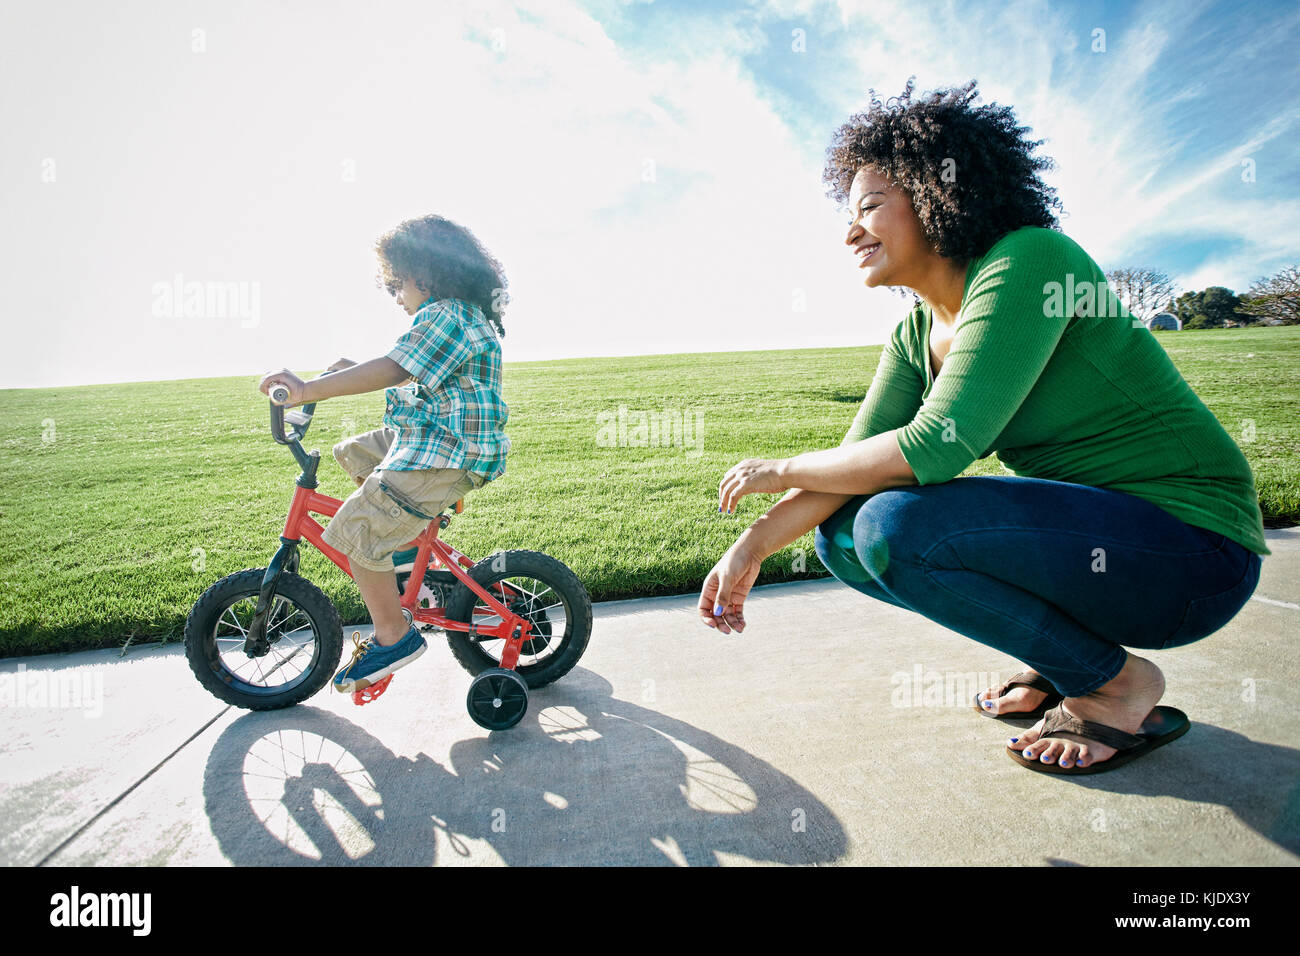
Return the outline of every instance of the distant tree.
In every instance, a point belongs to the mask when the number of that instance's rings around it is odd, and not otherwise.
[[[1290,266],[1267,278],[1258,279],[1244,295],[1241,310],[1259,319],[1279,319],[1285,325],[1300,324],[1300,266]]]
[[[1111,289],[1126,307],[1131,315],[1144,321],[1148,319],[1173,297],[1174,288],[1167,275],[1155,270],[1144,268],[1120,268],[1106,273],[1107,282]]]
[[[1249,324],[1255,321],[1255,317],[1241,310],[1242,298],[1225,287],[1210,287],[1200,292],[1187,292],[1173,302],[1172,311],[1182,322],[1184,329],[1223,328],[1229,322]]]

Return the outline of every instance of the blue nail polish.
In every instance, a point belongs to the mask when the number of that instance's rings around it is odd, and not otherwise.
[[[1010,738],[1010,743],[1014,743],[1018,742],[1019,738],[1017,737],[1012,737],[1014,738]]]
[[[992,703],[987,700],[983,702],[984,709],[992,709]]]
[[[723,608],[720,603],[715,605],[713,613],[716,617],[722,614]]]

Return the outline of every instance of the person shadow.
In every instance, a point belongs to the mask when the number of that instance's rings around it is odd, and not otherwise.
[[[1300,856],[1300,752],[1293,748],[1256,741],[1235,731],[1193,720],[1185,736],[1124,767],[1105,773],[1072,777],[1074,784],[1105,794],[1126,794],[1151,797],[1173,797],[1196,804],[1221,806],[1233,813],[1241,822],[1286,851]],[[1007,721],[1014,727],[1031,727],[1034,720]],[[1049,860],[1054,865],[1071,865],[1066,861]]]
[[[566,676],[562,690],[546,687],[530,692],[529,712],[517,727],[455,742],[446,767],[424,753],[400,757],[345,717],[311,706],[244,714],[224,731],[209,753],[203,781],[205,812],[224,855],[236,865],[422,865],[500,861],[513,865],[718,865],[725,862],[832,863],[846,855],[848,839],[838,819],[814,794],[768,763],[704,730],[612,695],[611,684],[580,666]]]

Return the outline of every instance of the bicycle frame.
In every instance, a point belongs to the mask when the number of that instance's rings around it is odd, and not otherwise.
[[[412,620],[442,628],[468,632],[474,639],[500,639],[506,641],[499,666],[514,670],[524,641],[529,640],[532,622],[512,612],[466,573],[475,565],[473,561],[438,538],[439,530],[449,518],[444,515],[434,518],[413,542],[417,547],[416,560],[399,604]],[[273,394],[270,408],[272,436],[277,443],[287,445],[302,468],[283,531],[280,547],[266,568],[254,614],[245,635],[245,654],[260,657],[270,652],[265,628],[274,602],[277,581],[284,570],[296,572],[299,559],[298,546],[303,537],[350,577],[352,573],[347,557],[323,540],[324,527],[310,516],[315,513],[333,518],[344,501],[318,492],[316,476],[320,461],[319,451],[305,452],[301,444],[314,414],[316,402],[303,405],[287,413]],[[482,628],[471,622],[450,621],[441,608],[419,608],[419,593],[432,558],[473,592],[501,619],[498,625]],[[514,590],[499,582],[500,595],[509,600]],[[294,427],[285,431],[286,421]]]
[[[475,566],[471,559],[439,538],[441,518],[435,518],[410,544],[416,544],[417,556],[400,603],[413,620],[439,628],[465,631],[479,639],[500,639],[506,641],[500,666],[510,670],[515,667],[523,644],[530,636],[532,622],[512,612],[491,593],[471,578],[466,569]],[[281,569],[295,570],[297,565],[297,547],[304,538],[333,563],[351,577],[350,564],[346,556],[323,540],[324,527],[310,515],[315,514],[333,517],[344,502],[299,483],[296,487],[281,538],[281,547],[268,567],[261,591],[268,611]],[[442,608],[422,608],[418,603],[425,572],[431,566],[444,568],[480,598],[501,619],[499,624],[488,627],[450,620]],[[244,650],[254,655],[262,644],[266,644],[264,623],[258,643],[257,628],[250,626]],[[507,585],[498,584],[503,596],[509,599],[511,589]],[[258,612],[263,611],[263,600],[259,600]]]

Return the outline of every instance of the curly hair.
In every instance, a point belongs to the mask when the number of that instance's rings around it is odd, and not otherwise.
[[[437,298],[456,298],[478,307],[501,335],[505,334],[501,316],[508,298],[505,293],[507,282],[502,266],[483,246],[469,230],[441,216],[429,215],[404,221],[375,241],[374,248],[379,258],[379,271],[375,281],[395,297],[408,277],[424,292]]]
[[[1034,148],[1044,143],[1023,138],[1029,127],[1018,126],[1009,107],[969,105],[978,96],[975,79],[960,88],[934,91],[913,102],[914,77],[910,77],[903,93],[882,103],[871,89],[869,110],[852,116],[833,136],[823,174],[829,196],[841,204],[847,202],[854,177],[862,167],[870,165],[908,194],[924,235],[940,256],[964,262],[979,257],[1007,232],[1026,226],[1060,229],[1052,209],[1063,210],[1055,189],[1044,184],[1037,173],[1055,167],[1050,159],[1030,156]]]

